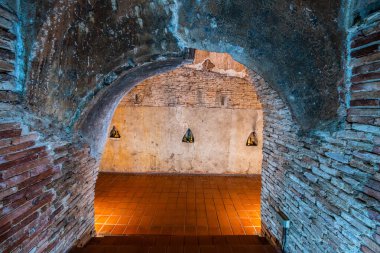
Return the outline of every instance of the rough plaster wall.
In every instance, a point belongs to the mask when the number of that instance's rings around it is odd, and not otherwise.
[[[101,162],[101,171],[122,172],[149,172],[208,173],[217,174],[221,173],[240,174],[260,174],[262,157],[262,115],[261,111],[242,109],[194,108],[181,107],[119,107],[115,114],[112,124],[116,126],[122,136],[122,139],[108,139]],[[260,144],[256,147],[248,147],[244,144],[252,130],[256,128]],[[195,144],[182,143],[182,138],[188,128],[190,127],[195,137]]]
[[[42,17],[30,17],[38,20],[42,18],[46,21],[41,24],[37,20],[33,30],[36,34],[32,52],[29,56],[31,64],[27,86],[27,102],[30,108],[40,115],[47,115],[69,131],[85,108],[101,89],[105,89],[122,72],[141,64],[169,57],[182,56],[182,52],[178,48],[174,38],[166,27],[171,18],[167,2],[136,1],[121,1],[115,11],[111,1],[87,0],[74,1],[65,0],[63,1],[50,1],[50,6],[43,15],[37,11],[36,15],[41,14]],[[36,9],[40,5],[46,7],[46,3],[36,3]],[[38,110],[42,106],[46,106],[46,110]]]
[[[183,67],[173,71],[153,77],[143,82],[130,91],[121,101],[115,113],[110,127],[116,126],[122,136],[121,139],[108,139],[102,158],[101,170],[117,172],[169,172],[192,173],[211,173],[260,174],[262,158],[262,130],[263,126],[261,106],[253,87],[247,80],[206,71],[200,71]],[[260,143],[257,147],[247,147],[245,144],[248,136],[255,129]],[[195,135],[195,144],[182,143],[182,137],[189,127]],[[214,58],[215,63],[219,62]]]

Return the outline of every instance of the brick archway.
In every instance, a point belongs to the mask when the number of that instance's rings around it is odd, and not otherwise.
[[[289,138],[288,135],[296,135],[299,128],[293,121],[290,110],[285,103],[275,91],[265,82],[263,78],[253,71],[249,71],[247,78],[257,92],[259,100],[262,104],[264,113],[264,139],[263,150],[264,158],[262,166],[262,191],[261,200],[263,233],[267,236],[273,239],[274,243],[279,244],[278,240],[282,237],[280,228],[277,230],[272,227],[268,227],[277,212],[269,206],[278,204],[283,197],[279,195],[275,197],[271,196],[272,187],[276,187],[273,183],[273,175],[276,175],[276,179],[280,182],[284,180],[284,173],[273,166],[285,167],[285,162],[281,157],[280,151],[284,152],[289,148],[282,145]],[[146,78],[174,69],[184,63],[182,59],[170,61],[154,63],[142,66],[131,70],[123,74],[110,85],[105,92],[100,95],[86,112],[85,116],[80,121],[79,128],[83,136],[89,142],[93,154],[99,159],[108,133],[107,131],[114,112],[121,98],[135,86]],[[283,209],[279,206],[279,210]],[[270,228],[272,232],[268,232]]]
[[[91,148],[91,152],[95,157],[100,158],[105,142],[107,135],[107,129],[110,123],[115,110],[123,96],[136,85],[142,81],[157,74],[166,72],[176,68],[181,65],[189,62],[188,60],[181,58],[174,58],[171,59],[149,63],[136,67],[121,73],[110,85],[99,94],[96,97],[86,108],[81,118],[77,123],[76,128],[79,129],[81,135],[89,144]]]

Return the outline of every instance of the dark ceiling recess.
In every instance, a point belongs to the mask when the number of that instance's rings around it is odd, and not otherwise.
[[[299,1],[279,0],[275,1],[247,0],[221,1],[207,0],[198,2],[182,0],[180,6],[178,35],[187,46],[204,50],[230,53],[235,59],[261,75],[280,95],[287,102],[295,118],[304,130],[328,128],[338,121],[337,113],[339,106],[338,86],[343,74],[341,65],[344,42],[344,29],[340,22],[343,18],[340,1],[322,0],[318,1],[310,0]]]
[[[60,5],[68,10],[66,15],[60,16],[59,10],[60,2],[39,0],[32,3],[22,2],[27,6],[25,20],[33,20],[23,37],[28,39],[25,44],[29,49],[35,40],[46,41],[43,52],[35,58],[41,62],[32,62],[27,66],[40,67],[39,75],[31,75],[27,91],[27,101],[32,109],[37,109],[41,104],[47,108],[43,113],[53,117],[64,126],[73,125],[82,109],[88,103],[82,99],[88,99],[91,93],[98,94],[103,85],[98,77],[105,76],[116,69],[115,76],[119,74],[126,68],[133,68],[158,59],[180,58],[191,53],[183,48],[195,48],[209,51],[226,52],[250,69],[255,70],[286,101],[298,123],[305,130],[325,128],[338,122],[337,112],[340,105],[339,101],[338,86],[343,75],[342,60],[344,41],[342,1],[320,0],[306,0],[300,1],[279,0],[273,1],[251,0],[218,1],[212,0],[197,1],[189,0],[177,0],[175,6],[164,1],[118,1],[117,10],[113,9],[111,1],[76,1]],[[61,20],[50,25],[47,36],[43,26],[48,15],[50,20]],[[51,76],[59,76],[54,82],[59,85],[48,85]],[[371,2],[375,9],[379,1],[368,0],[363,2]],[[68,75],[75,69],[77,75]],[[56,57],[48,57],[51,51]],[[358,1],[358,11],[362,4]],[[30,52],[26,50],[26,59]]]

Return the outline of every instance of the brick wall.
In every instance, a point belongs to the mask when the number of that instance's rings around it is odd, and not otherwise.
[[[380,63],[379,40],[380,23],[376,14],[369,18],[365,23],[350,30],[349,54],[346,89],[343,95],[346,99],[347,109],[347,120],[338,132],[315,132],[305,136],[300,132],[287,107],[259,76],[252,74],[254,83],[258,83],[257,92],[263,105],[264,115],[264,159],[262,173],[262,223],[265,234],[277,243],[283,234],[274,209],[280,208],[292,221],[286,248],[288,252],[380,252],[380,179],[379,174],[380,152],[379,61]]]
[[[173,71],[156,76],[146,80],[134,87],[123,99],[120,103],[121,106],[145,106],[160,107],[175,106],[194,107],[217,108],[240,109],[261,109],[261,105],[251,84],[247,80],[236,77],[231,77],[217,73],[204,71],[199,71],[185,67],[181,67]]]
[[[0,252],[64,252],[82,239],[91,236],[93,229],[93,211],[94,189],[97,172],[97,165],[96,160],[90,157],[88,147],[80,143],[68,143],[59,138],[62,134],[59,130],[51,131],[52,127],[45,121],[31,116],[21,107],[10,104],[0,103],[0,116],[2,120],[0,127]]]
[[[15,88],[15,76],[14,78],[16,53],[15,54],[16,46],[16,34],[14,28],[14,24],[17,20],[17,16],[4,7],[0,5],[0,90],[11,90]]]
[[[17,46],[16,25],[18,18],[13,11],[0,4],[0,97],[1,101],[13,102],[17,102],[19,100],[19,96],[14,92],[19,92],[21,88],[17,87],[16,78],[16,50]]]

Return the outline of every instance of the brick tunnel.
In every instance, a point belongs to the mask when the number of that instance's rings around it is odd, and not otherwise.
[[[0,252],[170,252],[380,252],[380,176],[380,110],[379,81],[380,2],[376,0],[354,1],[220,1],[124,1],[116,0],[10,1],[0,1]]]

